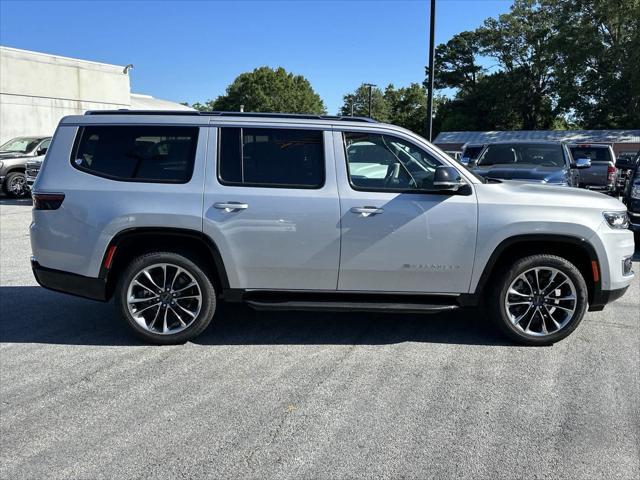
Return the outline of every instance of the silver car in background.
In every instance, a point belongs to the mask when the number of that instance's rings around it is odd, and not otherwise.
[[[29,196],[29,191],[26,175],[26,163],[32,159],[41,158],[45,155],[51,141],[51,137],[19,137],[11,140],[0,146],[0,185],[4,193],[8,196],[18,198]]]

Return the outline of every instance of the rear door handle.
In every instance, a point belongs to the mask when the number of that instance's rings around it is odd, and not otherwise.
[[[361,214],[364,216],[379,214],[383,213],[384,210],[381,208],[370,206],[365,206],[363,207],[352,207],[350,210],[352,213]]]
[[[213,206],[217,209],[225,210],[226,212],[230,212],[238,210],[243,210],[248,208],[248,204],[239,202],[216,202]]]

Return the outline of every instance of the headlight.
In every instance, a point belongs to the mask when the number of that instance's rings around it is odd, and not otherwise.
[[[632,185],[631,192],[631,197],[634,199],[640,199],[640,183],[635,183]]]
[[[629,219],[626,211],[622,212],[603,212],[603,215],[610,227],[616,229],[624,229],[628,228],[629,224]]]

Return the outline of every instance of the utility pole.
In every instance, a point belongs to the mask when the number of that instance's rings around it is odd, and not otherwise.
[[[372,112],[372,88],[377,86],[376,84],[366,83],[362,84],[368,88],[368,117],[371,118]]]
[[[428,118],[426,120],[427,132],[427,137],[429,141],[432,141],[433,113],[433,99],[434,77],[434,59],[435,47],[434,43],[435,25],[435,0],[431,0],[430,14],[429,51],[429,69],[428,88],[427,111]]]

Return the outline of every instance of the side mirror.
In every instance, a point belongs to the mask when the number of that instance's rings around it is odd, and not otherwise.
[[[575,168],[579,169],[583,169],[591,167],[591,160],[588,158],[579,158],[575,160]]]
[[[467,166],[469,165],[469,158],[467,157],[461,157],[460,160],[459,160],[462,165]]]
[[[444,190],[457,191],[461,186],[465,185],[459,173],[455,168],[447,166],[439,166],[435,169],[433,185],[436,190]]]
[[[47,147],[40,147],[36,152],[36,156],[40,156],[45,155],[47,151]]]

